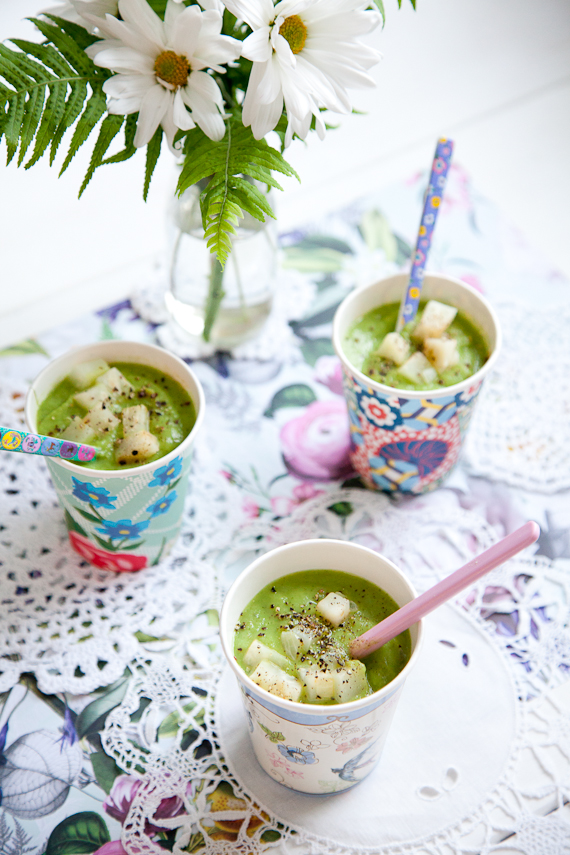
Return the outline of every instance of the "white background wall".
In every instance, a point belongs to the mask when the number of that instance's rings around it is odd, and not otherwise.
[[[419,0],[416,13],[407,0],[398,11],[396,0],[384,0],[388,19],[384,30],[373,33],[369,40],[383,53],[383,60],[373,71],[378,88],[354,92],[354,106],[367,115],[342,117],[342,128],[330,133],[323,144],[315,137],[306,146],[296,141],[286,155],[301,176],[302,184],[287,180],[286,191],[278,198],[280,227],[285,229],[430,165],[437,136],[447,135],[455,139],[455,160],[469,171],[479,191],[495,200],[505,213],[560,270],[570,277],[569,235],[570,231],[570,1],[561,0]],[[91,153],[87,144],[61,180],[45,160],[28,170],[5,165],[5,147],[0,147],[0,347],[123,297],[135,278],[163,248],[165,240],[165,210],[174,185],[173,162],[165,151],[157,168],[147,204],[142,201],[143,153],[125,163],[100,170],[79,202],[76,196]],[[0,0],[0,38],[32,37],[32,26],[23,20],[51,4],[45,0]]]

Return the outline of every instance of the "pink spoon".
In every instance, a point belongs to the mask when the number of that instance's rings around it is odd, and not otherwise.
[[[537,540],[540,534],[540,529],[536,522],[530,521],[510,534],[412,601],[402,607],[380,623],[352,641],[350,647],[351,658],[359,659],[367,656],[411,626],[440,605],[450,599],[494,568],[500,565]]]

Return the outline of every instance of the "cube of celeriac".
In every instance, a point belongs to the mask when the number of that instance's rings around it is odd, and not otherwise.
[[[440,338],[425,338],[423,346],[423,352],[430,361],[439,374],[448,368],[459,363],[459,353],[456,339],[443,336]]]
[[[346,666],[337,670],[332,672],[334,687],[334,699],[340,703],[348,702],[361,695],[365,695],[371,692],[366,673],[366,667],[363,662],[356,660],[350,660]]]
[[[83,419],[84,423],[92,428],[97,433],[103,435],[115,429],[119,423],[119,420],[104,401],[95,405],[86,415]]]
[[[321,670],[314,668],[299,668],[298,673],[305,687],[307,701],[312,702],[322,700],[332,700],[334,692],[334,686],[333,671]]]
[[[86,444],[90,444],[96,437],[96,432],[78,416],[74,416],[70,423],[60,435],[60,438],[74,442]]]
[[[105,402],[112,402],[113,396],[108,387],[101,383],[98,383],[86,390],[74,395],[74,401],[80,406],[87,410],[91,410],[96,405]]]
[[[118,442],[115,454],[115,460],[119,465],[143,463],[159,452],[159,443],[157,438],[153,434],[146,431],[138,431],[129,434]]]
[[[420,351],[416,351],[409,358],[398,370],[401,375],[412,382],[417,383],[434,383],[437,379],[437,373],[423,353]]]
[[[397,365],[403,364],[409,356],[410,346],[408,342],[397,332],[391,332],[386,335],[377,351],[378,355],[392,361]]]
[[[302,692],[302,683],[294,677],[288,674],[272,661],[266,660],[262,660],[250,677],[254,683],[272,694],[287,700],[294,701],[298,701]]]
[[[144,404],[124,408],[122,414],[123,430],[124,436],[131,433],[135,433],[139,431],[149,431],[149,412],[147,408]]]
[[[435,338],[440,337],[454,319],[457,313],[457,309],[444,303],[434,300],[429,300],[424,309],[420,320],[412,334],[415,339],[421,341],[428,337]]]
[[[133,388],[129,382],[117,368],[110,368],[109,370],[98,378],[98,382],[103,384],[108,387],[110,391],[116,395],[122,394],[126,395],[133,391]]]
[[[326,620],[334,626],[337,627],[347,618],[350,612],[350,601],[339,592],[330,592],[326,597],[319,601],[316,607],[316,611]]]
[[[291,630],[282,631],[281,642],[287,656],[293,660],[297,657],[308,651],[314,638],[314,636],[295,625]]]
[[[86,389],[93,384],[99,376],[109,369],[108,363],[102,359],[96,359],[76,365],[69,374],[68,378],[73,385],[78,389]]]
[[[244,663],[248,668],[255,669],[262,660],[270,661],[281,667],[287,667],[289,663],[288,659],[277,651],[270,647],[256,640],[251,642],[244,656]]]

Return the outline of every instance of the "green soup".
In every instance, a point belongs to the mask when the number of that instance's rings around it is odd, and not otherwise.
[[[112,368],[117,368],[134,388],[129,394],[118,395],[109,406],[115,415],[119,416],[123,409],[144,403],[149,412],[149,430],[158,440],[159,451],[143,463],[148,463],[163,457],[179,445],[190,432],[196,420],[195,407],[188,393],[171,377],[149,366],[132,363],[109,363]],[[54,388],[39,406],[37,418],[37,430],[41,434],[59,438],[75,417],[84,417],[86,410],[73,400],[79,389],[67,378]],[[137,464],[118,465],[115,460],[116,443],[124,437],[120,419],[117,427],[91,440],[87,443],[97,448],[97,454],[94,460],[84,464],[73,461],[78,465],[84,465],[92,469],[106,470],[132,468]]]
[[[446,368],[433,383],[414,382],[401,375],[398,366],[376,353],[385,336],[395,330],[400,303],[391,303],[379,307],[367,313],[354,323],[347,332],[343,344],[344,353],[353,366],[377,382],[399,389],[421,391],[454,385],[466,379],[477,372],[488,359],[489,349],[482,335],[463,314],[459,312],[448,328],[446,334],[456,339],[458,347],[459,361],[456,365]],[[400,334],[411,344],[411,353],[419,349],[412,336],[414,329],[419,320],[427,302],[423,301],[420,306],[417,318],[407,324]]]
[[[350,660],[349,648],[351,641],[371,628],[398,609],[398,605],[387,593],[371,582],[340,571],[314,569],[291,574],[280,578],[260,591],[243,610],[235,632],[234,652],[237,663],[250,677],[253,670],[246,662],[246,654],[252,642],[259,641],[284,657],[279,666],[291,677],[299,677],[299,668],[327,671],[344,668]],[[407,630],[364,659],[368,688],[357,693],[356,700],[380,689],[394,679],[407,663],[411,654],[411,636]],[[352,604],[349,616],[336,628],[322,619],[317,610],[318,603],[330,592],[341,592]],[[294,659],[282,642],[283,634],[294,627],[311,628],[313,638],[308,649],[300,651]],[[308,703],[336,704],[337,700],[321,697],[308,700],[306,686],[298,701]]]

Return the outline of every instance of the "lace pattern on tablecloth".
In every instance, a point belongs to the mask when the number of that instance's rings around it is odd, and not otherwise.
[[[570,323],[570,311],[566,305],[546,309],[530,308],[515,304],[503,304],[497,308],[504,336],[503,349],[495,371],[485,381],[467,436],[465,451],[465,461],[472,473],[508,483],[513,486],[545,493],[552,493],[570,487],[570,451],[567,439],[570,410],[570,350],[567,333]]]
[[[518,717],[509,758],[494,790],[481,794],[478,809],[435,834],[396,844],[343,845],[286,824],[268,808],[262,793],[247,792],[223,757],[214,699],[222,663],[210,612],[204,612],[189,625],[185,638],[173,643],[166,667],[152,652],[138,662],[136,675],[121,706],[110,712],[102,738],[104,748],[125,772],[142,775],[143,781],[123,829],[122,843],[129,855],[158,854],[163,850],[143,833],[146,822],[178,831],[173,852],[260,853],[272,848],[284,855],[354,855],[365,852],[387,855],[464,855],[467,851],[490,855],[505,848],[501,841],[517,833],[516,851],[526,855],[561,855],[569,828],[561,819],[542,816],[562,805],[567,793],[567,771],[557,763],[558,751],[570,760],[570,729],[557,696],[568,689],[567,676],[570,669],[570,647],[563,631],[569,615],[570,583],[567,572],[544,559],[519,556],[491,573],[458,602],[459,609],[497,650],[511,676]],[[308,537],[333,537],[353,540],[380,550],[409,573],[418,589],[424,589],[497,539],[493,531],[479,516],[428,496],[402,507],[393,506],[385,496],[358,490],[339,490],[304,503],[287,519],[279,520],[269,527],[255,522],[238,534],[230,549],[217,552],[218,569],[226,570],[242,556]],[[184,812],[166,819],[152,819],[163,799],[175,795],[180,797]],[[228,782],[232,789],[224,796],[222,782]],[[209,606],[219,607],[220,600],[215,596]],[[333,803],[335,810],[342,811],[342,801]]]
[[[0,693],[14,686],[22,673],[34,671],[43,693],[66,691],[82,695],[119,678],[127,665],[140,651],[140,637],[161,637],[178,631],[203,608],[212,596],[216,578],[205,556],[210,549],[226,546],[231,532],[237,524],[236,511],[228,496],[228,483],[210,462],[204,448],[195,455],[190,489],[186,501],[181,535],[169,556],[158,565],[145,569],[144,573],[111,573],[88,564],[70,547],[62,514],[43,459],[22,454],[3,453],[0,458],[0,489],[3,495],[3,513],[0,525],[0,571],[3,595],[0,617]],[[4,382],[0,399],[0,423],[18,424],[23,398],[17,387]]]
[[[275,292],[271,312],[261,332],[253,339],[232,349],[234,359],[267,361],[278,357],[282,360],[293,347],[295,339],[289,323],[302,317],[309,308],[315,296],[316,286],[306,277],[295,271],[278,271],[275,284]],[[211,356],[216,349],[209,343],[185,336],[184,331],[171,320],[163,298],[166,290],[167,273],[162,265],[155,270],[147,283],[138,287],[131,297],[131,303],[136,312],[145,320],[158,325],[156,333],[159,344],[184,359],[196,359]]]

